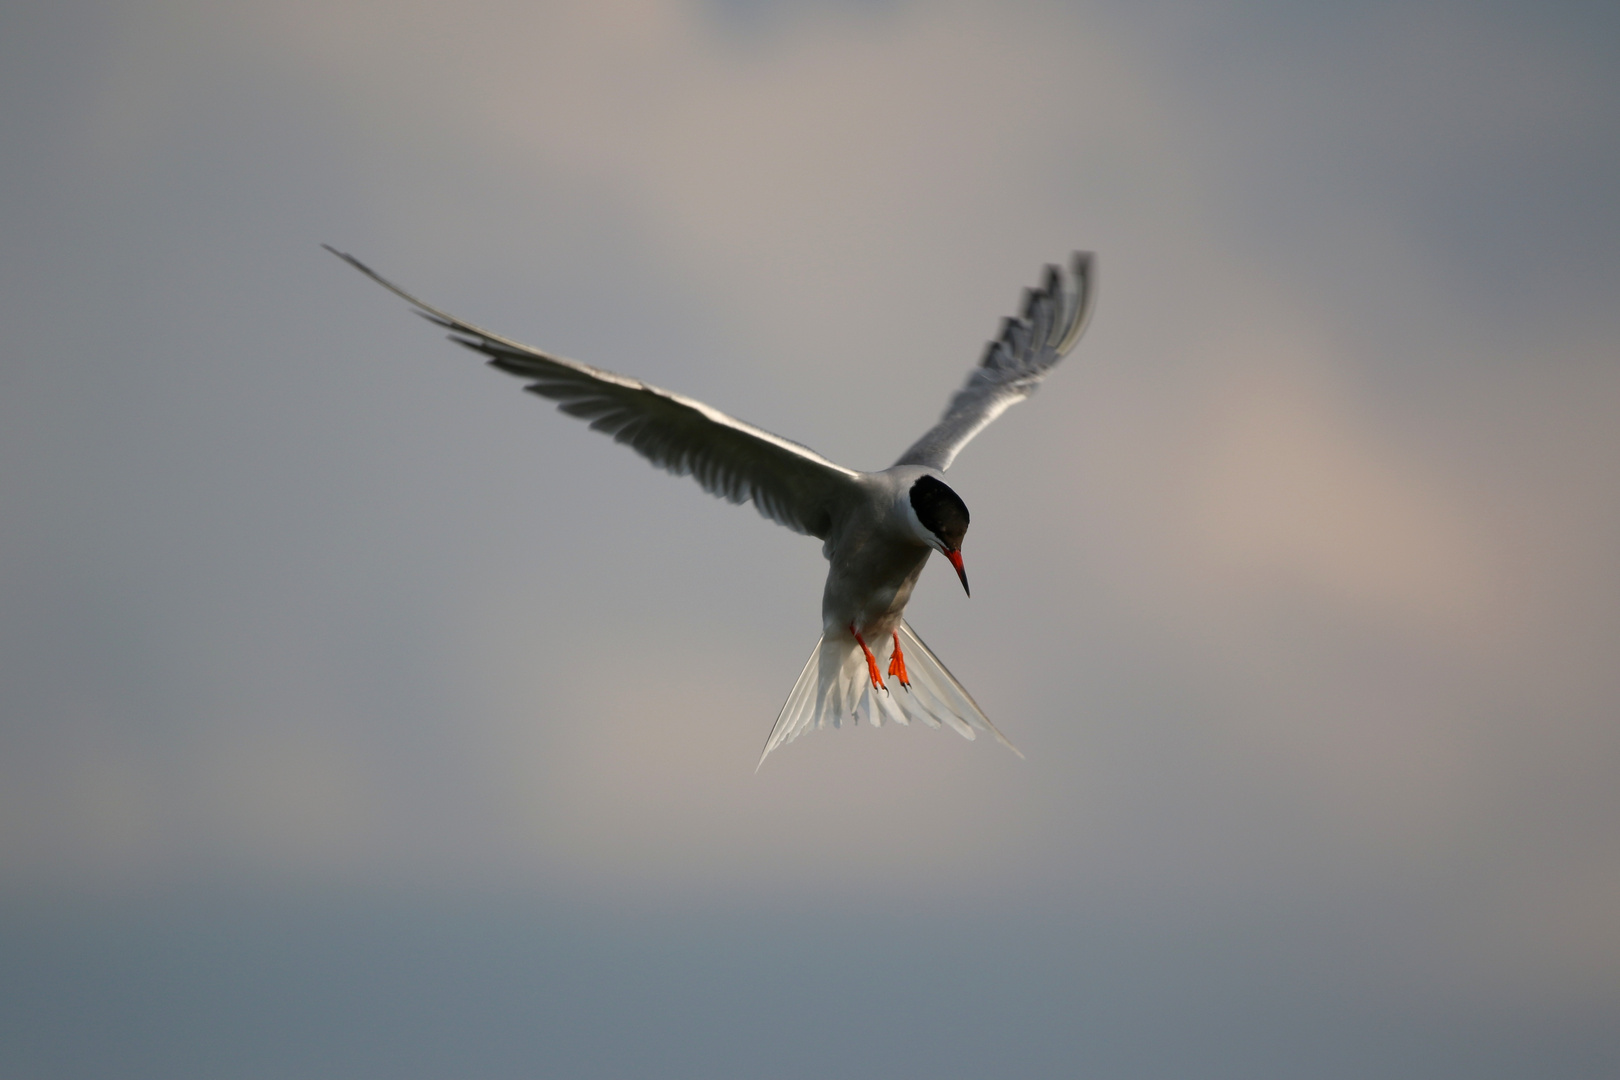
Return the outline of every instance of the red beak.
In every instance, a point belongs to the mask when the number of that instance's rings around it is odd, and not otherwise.
[[[971,596],[960,550],[950,550],[943,553],[956,571],[967,595]]]

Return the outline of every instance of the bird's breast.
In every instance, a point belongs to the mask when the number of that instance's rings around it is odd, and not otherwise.
[[[863,635],[884,636],[896,627],[931,550],[926,547],[878,535],[869,535],[841,545],[832,553],[823,601],[824,632],[846,631],[852,623]]]

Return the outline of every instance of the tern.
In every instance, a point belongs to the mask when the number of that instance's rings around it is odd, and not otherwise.
[[[970,597],[961,549],[970,519],[966,504],[942,477],[962,448],[1006,409],[1031,395],[1050,370],[1074,347],[1089,322],[1096,295],[1093,255],[1083,251],[1072,255],[1070,290],[1059,267],[1047,265],[1041,286],[1026,291],[1019,316],[1007,319],[939,420],[886,469],[867,473],[843,467],[810,450],[683,395],[519,343],[435,308],[388,281],[354,256],[322,246],[411,305],[417,314],[450,331],[450,340],[486,357],[491,366],[528,382],[527,388],[675,475],[691,475],[707,492],[739,504],[751,500],[763,517],[821,540],[829,568],[822,601],[822,634],[771,730],[755,771],[772,751],[814,728],[840,727],[845,720],[946,725],[970,740],[985,731],[1021,757],[1019,752],[904,620],[904,609],[932,551],[949,561]]]

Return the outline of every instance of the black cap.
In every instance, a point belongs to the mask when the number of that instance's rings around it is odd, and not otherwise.
[[[935,477],[924,474],[912,486],[908,497],[920,523],[942,541],[947,550],[959,550],[969,524],[969,512],[963,500],[947,485]]]

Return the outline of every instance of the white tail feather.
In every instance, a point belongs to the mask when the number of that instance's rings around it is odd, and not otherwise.
[[[892,678],[888,692],[873,690],[863,653],[855,642],[829,644],[824,636],[817,643],[781,711],[761,755],[759,765],[777,747],[786,744],[812,728],[839,727],[847,720],[880,726],[886,719],[904,725],[914,719],[936,729],[945,724],[971,741],[979,731],[989,733],[1019,757],[1023,756],[985,715],[965,689],[903,620],[898,628],[910,684],[909,690]],[[882,671],[892,653],[892,642],[885,642],[877,656]]]

